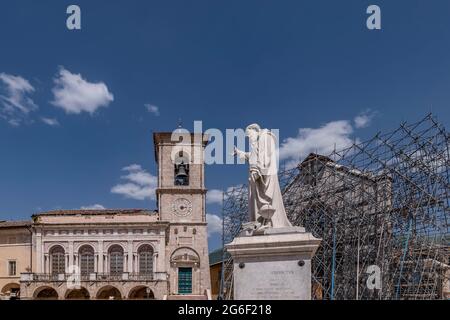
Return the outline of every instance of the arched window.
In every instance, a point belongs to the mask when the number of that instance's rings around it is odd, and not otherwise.
[[[54,246],[50,251],[50,260],[51,274],[64,274],[65,272],[65,253],[64,249],[60,246]]]
[[[188,186],[189,184],[189,158],[186,152],[180,151],[175,159],[174,172],[174,184],[180,186]]]
[[[94,261],[94,250],[91,246],[85,245],[86,246],[82,246],[79,250],[80,264],[80,270],[81,274],[86,275],[90,274],[95,272]]]
[[[142,274],[152,274],[153,272],[153,248],[149,245],[144,245],[139,248],[138,252],[139,262],[139,273]]]
[[[110,269],[110,273],[115,275],[123,273],[124,267],[124,255],[122,247],[118,245],[115,245],[110,248],[109,252],[109,256],[110,264],[109,262]]]

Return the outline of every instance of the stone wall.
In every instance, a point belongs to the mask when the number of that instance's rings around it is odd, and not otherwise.
[[[1,230],[0,237],[1,235],[0,244],[0,293],[5,294],[11,284],[19,285],[20,277],[20,273],[29,271],[32,265],[31,260],[31,236],[29,232],[26,228],[18,228],[16,229]],[[16,275],[9,275],[8,265],[9,261],[16,261]]]

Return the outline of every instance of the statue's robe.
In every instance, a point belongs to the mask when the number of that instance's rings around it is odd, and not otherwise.
[[[275,210],[271,220],[271,226],[275,228],[286,227],[292,226],[287,218],[280,188],[278,177],[278,159],[274,135],[266,128],[260,131],[257,141],[251,142],[251,152],[245,154],[250,166],[249,185],[249,207],[250,221],[256,221],[264,223],[263,217],[260,214],[262,208],[271,208]]]

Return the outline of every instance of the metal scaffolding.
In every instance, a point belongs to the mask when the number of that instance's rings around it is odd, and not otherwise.
[[[294,168],[281,171],[279,175],[285,205],[288,216],[293,225],[304,227],[322,242],[312,262],[312,298],[317,299],[437,299],[449,298],[449,259],[450,237],[449,190],[450,136],[431,114],[415,124],[402,123],[395,131],[384,134],[379,133],[366,142],[354,144],[344,150],[334,151],[328,155],[311,154]],[[240,230],[242,223],[247,221],[247,186],[240,186],[224,192],[223,209],[223,244],[230,243]],[[223,299],[232,299],[233,285],[232,261],[227,255],[223,261],[221,291]],[[373,282],[378,270],[380,275],[381,287]]]

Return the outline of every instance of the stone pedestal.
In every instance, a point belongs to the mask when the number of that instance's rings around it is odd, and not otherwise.
[[[237,237],[230,243],[226,245],[226,249],[233,258],[234,266],[233,276],[234,280],[234,300],[311,300],[311,260],[319,245],[321,240],[313,237],[311,233],[306,233],[303,227],[291,227],[289,228],[269,229],[258,235],[242,235]]]

